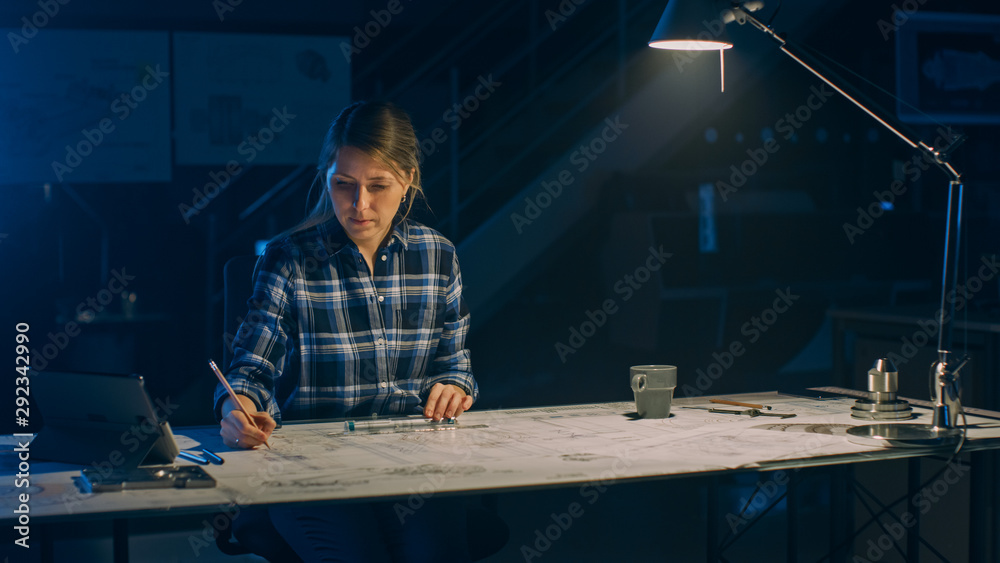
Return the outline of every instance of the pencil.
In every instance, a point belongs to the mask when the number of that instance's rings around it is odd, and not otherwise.
[[[239,410],[246,416],[252,426],[259,430],[252,417],[239,400],[236,394],[217,366],[214,361],[210,359],[208,363],[216,376],[226,389],[231,399]],[[265,438],[264,444],[269,449],[271,449]]]
[[[771,407],[766,405],[746,403],[726,400],[718,399],[709,399],[709,402],[719,404],[723,404],[737,406],[741,406],[750,408],[771,410]]]

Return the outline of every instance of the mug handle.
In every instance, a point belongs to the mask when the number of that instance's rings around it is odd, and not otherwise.
[[[632,376],[631,383],[631,387],[634,392],[640,392],[644,391],[647,386],[647,375],[644,373],[638,373]]]

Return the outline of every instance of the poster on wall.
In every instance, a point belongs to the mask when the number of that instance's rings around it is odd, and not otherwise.
[[[974,14],[940,13],[919,12],[907,15],[897,12],[897,20],[892,24],[896,34],[897,62],[897,114],[903,121],[912,123],[975,124],[1000,123],[1000,17]]]
[[[169,38],[167,32],[148,32],[47,29],[10,49],[0,50],[0,113],[4,125],[0,130],[0,184],[35,184],[167,181],[171,179]],[[22,31],[3,29],[4,36]]]
[[[175,81],[175,128],[176,164],[181,165],[214,165],[301,164],[315,161],[328,125],[340,110],[350,102],[350,66],[340,50],[344,37],[293,36],[237,34],[178,33],[173,34]]]

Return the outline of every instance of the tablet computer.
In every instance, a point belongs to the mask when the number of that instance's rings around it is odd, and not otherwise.
[[[30,370],[29,374],[32,393],[41,412],[44,425],[30,444],[32,458],[85,465],[110,471],[126,471],[144,465],[172,463],[179,451],[164,413],[158,413],[146,391],[143,378],[138,375],[122,375],[98,373]]]

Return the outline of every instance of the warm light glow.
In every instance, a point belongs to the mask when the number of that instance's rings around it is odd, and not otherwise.
[[[732,48],[732,45],[728,43],[715,41],[693,40],[659,40],[649,42],[649,46],[654,48],[672,50],[697,51],[720,50]]]

